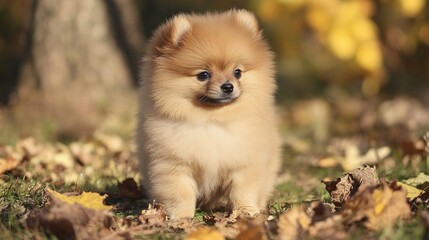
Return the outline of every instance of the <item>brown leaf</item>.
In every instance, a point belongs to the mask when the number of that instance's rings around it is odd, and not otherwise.
[[[20,161],[14,158],[10,157],[5,157],[7,158],[0,158],[0,174],[5,173],[5,172],[10,171],[14,169],[19,165]]]
[[[376,168],[374,167],[372,168],[368,166],[365,167],[356,169],[348,173],[352,177],[354,181],[358,183],[358,188],[361,189],[378,184],[379,183],[379,179],[376,172]]]
[[[263,225],[257,224],[253,224],[250,222],[248,222],[243,230],[237,235],[236,239],[239,240],[259,240],[266,239],[262,226]]]
[[[381,229],[389,225],[393,224],[399,219],[405,219],[411,217],[411,210],[406,197],[406,191],[394,183],[389,184],[383,181],[379,185],[366,188],[365,190],[359,192],[349,200],[345,202],[342,214],[346,221],[350,224],[357,222],[364,221],[365,226],[371,229],[376,230]]]
[[[26,222],[27,226],[31,229],[35,229],[42,228],[53,234],[59,239],[98,239],[110,234],[110,229],[113,224],[113,218],[109,212],[96,210],[84,207],[78,204],[70,204],[50,196],[51,204],[45,207],[38,213],[29,217]]]
[[[124,198],[134,199],[138,199],[143,197],[142,193],[139,188],[136,182],[133,178],[128,178],[122,181],[123,182],[118,183],[118,187],[120,196]]]
[[[306,214],[303,206],[298,206],[291,209],[282,214],[279,218],[278,229],[279,227],[279,239],[284,240],[292,240],[303,239],[308,236],[307,231],[311,223],[311,218]]]
[[[337,207],[341,207],[345,201],[346,201],[351,197],[357,192],[366,188],[367,187],[372,186],[378,184],[379,180],[376,173],[375,168],[368,167],[356,169],[350,172],[346,173],[344,177],[333,180],[322,180],[322,184],[324,182],[326,190],[330,193],[332,203]]]
[[[121,138],[117,136],[113,135],[110,135],[97,132],[94,137],[95,137],[95,139],[99,141],[105,146],[108,151],[113,153],[117,153],[123,150],[124,148],[124,144]]]
[[[322,180],[322,183],[324,183],[326,189],[329,193],[333,204],[338,207],[341,207],[344,202],[351,197],[353,189],[353,182],[354,182],[351,177],[347,174],[344,177],[335,179],[336,180]]]
[[[17,145],[18,150],[19,149],[22,149],[25,153],[25,155],[29,158],[36,155],[37,154],[41,151],[41,146],[35,142],[34,138],[25,138],[27,139],[20,140]]]
[[[216,212],[211,216],[206,218],[205,220],[209,222],[213,222],[215,226],[223,235],[224,236],[228,238],[234,239],[240,232],[239,226],[235,223],[237,223],[237,219],[238,217],[237,212],[233,212],[230,214],[226,212]]]
[[[218,230],[207,227],[203,227],[191,233],[184,238],[187,240],[223,240],[225,239],[222,235]]]
[[[148,209],[144,210],[142,210],[141,215],[138,217],[141,222],[149,227],[155,227],[164,226],[166,221],[167,216],[163,205],[154,201],[153,203],[149,204]]]
[[[332,216],[334,212],[333,206],[319,201],[312,201],[310,205],[306,211],[306,212],[311,219],[313,224],[314,223],[317,222],[322,221]]]
[[[312,202],[306,210],[303,206],[295,207],[280,216],[278,227],[279,227],[279,239],[306,239],[310,237],[318,239],[330,239],[341,240],[346,238],[346,234],[342,228],[341,220],[341,216],[337,215],[333,215],[333,210],[331,206],[325,203],[319,202]]]
[[[341,220],[342,220],[341,216],[337,215],[330,217],[322,221],[317,222],[312,225],[311,226],[308,231],[310,236],[317,239],[343,240],[347,238],[347,234],[346,233],[342,228]]]

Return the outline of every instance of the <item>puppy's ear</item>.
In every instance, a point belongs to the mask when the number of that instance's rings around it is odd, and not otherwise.
[[[152,44],[154,51],[155,56],[160,56],[168,53],[172,51],[177,47],[185,34],[191,30],[191,24],[189,20],[187,15],[183,14],[180,14],[175,16],[159,27],[156,31],[152,40]]]
[[[236,22],[246,29],[251,32],[253,36],[258,38],[261,37],[261,31],[259,26],[258,21],[254,14],[246,10],[240,9],[241,10],[237,10],[233,9],[235,10],[231,10],[231,13],[235,19]]]
[[[174,46],[177,46],[184,34],[191,30],[191,24],[188,19],[186,15],[182,14],[179,14],[174,17],[170,22],[171,26],[170,33],[170,39]]]

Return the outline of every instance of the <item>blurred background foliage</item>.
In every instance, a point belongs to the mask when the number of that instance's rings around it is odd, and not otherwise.
[[[259,19],[265,35],[276,55],[278,81],[279,85],[278,102],[288,108],[284,112],[285,127],[294,124],[302,126],[311,125],[311,136],[321,140],[326,139],[329,131],[334,129],[340,132],[360,131],[367,126],[375,127],[365,109],[372,109],[382,116],[390,113],[377,112],[384,101],[399,96],[419,99],[404,107],[405,115],[409,114],[409,108],[417,106],[425,111],[424,107],[429,101],[429,6],[426,0],[224,0],[217,1],[203,0],[187,0],[177,1],[167,0],[147,1],[91,0],[92,4],[78,3],[63,7],[64,2],[53,0],[0,0],[0,99],[2,106],[0,112],[0,140],[6,141],[34,133],[34,129],[42,129],[41,138],[73,138],[92,133],[101,127],[118,133],[114,126],[127,125],[124,135],[131,136],[136,102],[135,91],[121,91],[117,96],[110,90],[105,98],[97,97],[97,105],[90,106],[94,100],[90,98],[71,110],[62,105],[58,107],[45,102],[74,102],[73,96],[79,97],[94,94],[87,90],[118,82],[118,87],[134,89],[139,63],[146,41],[157,26],[176,13],[189,12],[219,11],[234,8],[244,8],[254,12]],[[64,78],[79,79],[99,77],[104,68],[117,72],[114,63],[108,67],[99,61],[119,53],[121,63],[118,72],[124,71],[107,84],[95,79],[96,85],[86,85],[77,90],[75,95],[64,95],[65,85],[48,89],[45,80],[53,74],[43,75],[44,71],[56,71],[54,65],[60,61],[74,59],[67,72],[55,75],[58,80]],[[65,26],[49,24],[47,18],[38,18],[40,11],[44,6],[48,17],[62,10],[68,18],[63,21],[71,26],[83,24],[100,27],[70,32]],[[64,58],[53,56],[52,64],[42,59],[51,51],[55,51],[57,55],[70,56]],[[89,45],[84,48],[65,44],[55,47],[58,42],[80,42]],[[101,28],[112,34],[96,38],[87,37],[99,33]],[[110,35],[116,45],[107,44],[104,49],[95,47],[107,41]],[[85,9],[96,17],[82,18],[78,13]],[[119,117],[115,107],[119,109],[126,107],[125,117]],[[399,99],[390,103],[392,108],[404,106]],[[22,86],[31,81],[30,88],[37,91],[22,90]],[[93,66],[81,71],[78,62]],[[51,27],[50,31],[39,33],[40,26]],[[43,101],[28,97],[29,95],[44,96]],[[61,124],[68,121],[67,128],[61,134]],[[55,33],[59,33],[63,38],[48,38]],[[83,127],[78,126],[82,119],[88,123]],[[53,114],[48,109],[55,109],[61,114]],[[105,9],[98,17],[96,9]],[[86,55],[97,55],[101,58],[91,58]],[[66,53],[66,49],[72,49],[73,54]],[[112,113],[117,118],[105,117]],[[48,98],[59,92],[58,97]],[[428,121],[421,120],[423,127]],[[102,53],[91,53],[95,49]],[[86,109],[83,113],[75,109]],[[6,127],[15,124],[19,127]],[[53,22],[62,22],[53,18]],[[79,51],[86,52],[79,56]],[[128,83],[123,83],[124,77]]]
[[[138,1],[147,37],[159,22],[175,13],[193,11],[198,12],[208,10],[225,10],[233,7],[250,9],[259,17],[266,36],[269,40],[277,56],[278,68],[278,78],[282,88],[280,90],[291,94],[279,94],[280,99],[290,96],[315,96],[330,87],[346,88],[357,94],[372,96],[382,93],[391,93],[395,91],[412,90],[427,82],[429,75],[429,60],[428,56],[429,36],[429,7],[424,0],[288,0],[217,1],[189,0],[181,1]]]

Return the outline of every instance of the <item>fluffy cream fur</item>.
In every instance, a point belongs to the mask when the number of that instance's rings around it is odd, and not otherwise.
[[[196,206],[211,208],[217,204],[221,197],[226,196],[231,209],[255,214],[265,207],[273,187],[280,162],[280,147],[273,95],[276,88],[274,76],[273,56],[262,36],[256,19],[252,14],[244,10],[232,10],[222,13],[212,13],[201,15],[188,15],[182,14],[174,17],[159,27],[150,42],[147,54],[143,61],[142,79],[139,96],[140,106],[137,131],[137,150],[143,176],[143,183],[151,198],[163,203],[171,218],[193,217]],[[208,103],[201,100],[201,96],[220,98],[223,93],[219,87],[227,81],[235,87],[231,97],[235,99],[225,103]],[[197,74],[207,70],[211,75],[210,79],[204,81],[198,80]],[[240,69],[242,73],[239,79],[233,74],[235,69]]]

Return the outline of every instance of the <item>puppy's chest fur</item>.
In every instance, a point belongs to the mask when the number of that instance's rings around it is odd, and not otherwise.
[[[164,161],[169,161],[173,164],[189,166],[190,173],[195,180],[198,188],[197,191],[200,199],[209,198],[218,191],[225,191],[235,170],[243,167],[249,164],[250,158],[255,158],[255,156],[251,156],[255,149],[249,150],[250,146],[256,146],[253,142],[254,137],[245,123],[237,122],[225,124],[213,123],[198,123],[178,122],[158,119],[156,120],[148,120],[145,127],[149,134],[150,138],[148,142],[152,153],[152,159],[161,159]]]

